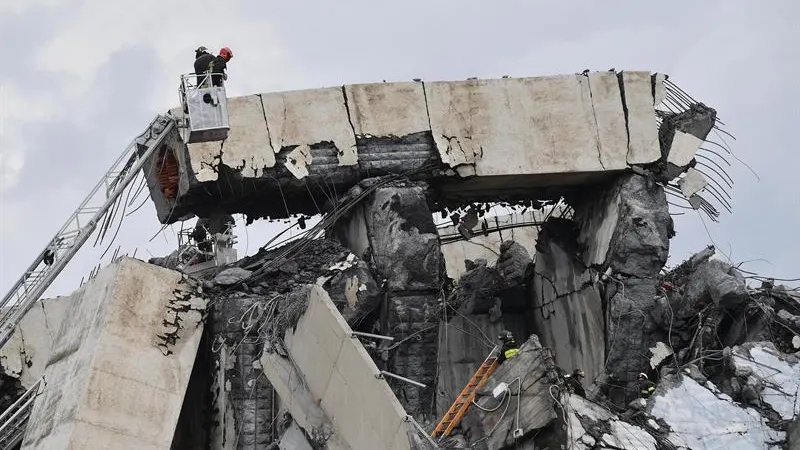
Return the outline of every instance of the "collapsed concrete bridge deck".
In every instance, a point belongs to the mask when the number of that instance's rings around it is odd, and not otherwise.
[[[685,168],[713,126],[714,118],[681,128],[661,140],[656,108],[668,95],[663,74],[606,71],[590,73],[526,78],[474,79],[463,81],[378,83],[233,97],[228,100],[230,131],[226,141],[184,145],[176,136],[151,162],[147,181],[162,224],[221,210],[256,217],[285,217],[291,214],[316,214],[324,210],[324,201],[338,196],[364,178],[399,173],[430,183],[432,204],[441,205],[470,201],[543,199],[560,197],[571,187],[603,180],[630,167],[669,162]]]

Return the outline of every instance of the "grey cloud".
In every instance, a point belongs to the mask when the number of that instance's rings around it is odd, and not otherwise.
[[[798,30],[792,23],[800,8],[795,1],[772,2],[769,8],[745,1],[696,4],[686,1],[655,7],[644,2],[534,2],[518,0],[496,5],[477,0],[428,1],[414,0],[386,7],[369,0],[301,2],[261,2],[241,1],[221,27],[232,27],[219,36],[235,34],[237,20],[276,22],[280,45],[310,84],[296,87],[295,80],[279,79],[274,82],[295,88],[420,77],[427,79],[459,79],[475,76],[533,76],[606,68],[664,71],[697,98],[716,108],[737,138],[733,150],[763,177],[758,183],[746,169],[734,161],[734,214],[723,213],[720,224],[710,224],[710,233],[725,252],[730,241],[735,260],[766,258],[773,264],[756,263],[746,266],[784,279],[800,276],[795,259],[800,253],[800,245],[794,235],[800,223],[800,196],[795,173],[800,164],[794,139],[800,90],[794,80],[798,65]],[[152,43],[140,43],[115,54],[100,70],[90,94],[77,105],[63,105],[63,109],[79,108],[81,126],[69,118],[53,123],[34,123],[24,130],[30,150],[20,183],[1,201],[23,204],[30,224],[20,235],[0,241],[0,287],[4,292],[82,198],[78,193],[90,189],[119,151],[159,112],[151,108],[153,94],[177,87],[177,74],[167,73],[152,54]],[[70,7],[51,13],[32,12],[0,21],[0,40],[15,43],[4,50],[15,55],[14,64],[2,76],[28,89],[55,92],[62,88],[57,75],[34,71],[33,54],[70,19]],[[706,231],[695,215],[677,216],[678,235],[672,242],[672,264],[709,243]],[[147,241],[159,227],[149,204],[126,225],[118,241],[130,249]],[[83,251],[59,280],[59,290],[66,294],[95,263],[93,253]],[[261,56],[238,53],[230,68],[231,80],[275,75],[238,72],[236,63]],[[176,97],[157,99],[164,109],[177,104]],[[208,36],[198,35],[204,45],[225,44],[207,41]],[[80,65],[80,49],[73,49],[76,63]],[[186,70],[190,69],[191,57],[186,54]]]

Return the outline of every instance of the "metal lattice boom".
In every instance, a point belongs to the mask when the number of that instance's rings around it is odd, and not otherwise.
[[[176,123],[172,117],[160,115],[153,120],[145,131],[129,145],[56,234],[5,296],[0,304],[0,347],[4,346],[10,338],[15,328],[24,316],[93,233],[98,224],[127,187],[136,177],[147,160],[161,144],[169,133],[176,129]]]

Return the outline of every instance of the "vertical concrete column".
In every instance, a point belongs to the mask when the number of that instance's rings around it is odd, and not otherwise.
[[[577,256],[576,234],[577,228],[572,220],[560,218],[550,218],[543,225],[539,233],[533,278],[529,286],[532,302],[530,311],[532,323],[544,346],[551,348],[557,364],[568,372],[581,368],[586,374],[587,384],[591,384],[602,371],[605,360],[605,323],[599,284],[594,282],[591,274]]]
[[[248,317],[247,311],[264,298],[251,295],[236,293],[221,302],[216,302],[210,310],[209,323],[209,348],[205,349],[210,355],[212,384],[211,388],[212,416],[211,444],[213,448],[242,450],[263,448],[278,437],[274,435],[274,419],[278,407],[274,389],[264,375],[259,360],[263,351],[263,342],[258,337],[259,323],[247,323]]]
[[[207,305],[197,288],[179,273],[123,256],[99,272],[97,276],[73,294],[52,348],[45,372],[45,387],[34,403],[21,449],[65,449],[82,448],[162,450],[171,446],[204,327],[202,317]]]
[[[427,185],[403,180],[377,187],[348,217],[341,220],[333,234],[359,257],[368,261],[377,281],[383,282],[387,300],[383,306],[382,332],[395,338],[396,347],[389,351],[387,370],[425,384],[425,389],[393,379],[388,382],[407,411],[419,419],[433,414],[434,385],[437,361],[437,344],[440,291],[444,272],[444,262],[431,212],[426,199]]]
[[[651,313],[656,307],[659,296],[657,277],[668,257],[670,239],[674,233],[665,193],[662,187],[651,178],[634,174],[625,174],[603,189],[597,189],[574,201],[575,219],[580,229],[578,240],[584,249],[583,256],[585,264],[601,273],[609,269],[611,275],[604,292],[606,315],[606,372],[608,376],[609,395],[613,401],[621,404],[636,397],[636,376],[649,370],[650,350],[658,341],[667,341],[667,334],[654,319]]]

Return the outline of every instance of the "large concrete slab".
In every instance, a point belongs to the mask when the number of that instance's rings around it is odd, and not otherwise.
[[[206,303],[179,273],[125,257],[103,270],[71,298],[71,304],[63,320],[65,324],[56,338],[45,373],[47,385],[35,402],[22,448],[29,449],[103,448],[126,449],[165,449],[170,447],[202,332],[201,315]]]
[[[616,170],[627,168],[626,149],[616,146],[613,134],[606,144],[601,141],[596,116],[617,115],[618,111],[610,111],[602,101],[599,112],[594,107],[588,79],[583,76],[564,75],[560,76],[494,80],[471,80],[459,82],[439,82],[426,85],[432,133],[443,162],[452,166],[473,163],[478,176],[528,175]],[[595,78],[616,81],[616,73],[610,72]],[[655,161],[660,157],[658,147],[653,147],[650,160]],[[650,116],[655,121],[651,100]],[[655,129],[652,138],[658,138]],[[603,117],[603,122],[612,121]],[[609,136],[604,132],[603,140]]]
[[[308,146],[324,142],[331,142],[336,148],[340,165],[353,165],[357,162],[355,135],[349,117],[343,88],[326,88],[322,89],[295,91],[265,94],[260,95],[269,131],[271,147],[276,152],[296,146]]]
[[[279,217],[291,213],[317,214],[324,199],[347,190],[361,179],[378,175],[414,172],[416,177],[431,181],[433,192],[444,200],[503,195],[529,199],[538,194],[558,197],[566,189],[610,176],[631,166],[653,163],[661,158],[654,105],[663,91],[663,78],[644,72],[609,72],[538,77],[451,81],[360,84],[229,98],[230,134],[224,143],[189,144],[184,153],[178,202],[157,205],[161,222],[174,222],[187,213],[201,214],[215,207],[259,217]]]
[[[353,450],[382,448],[389,449],[410,449],[409,431],[411,426],[406,420],[406,413],[388,385],[380,376],[380,371],[340,314],[324,289],[314,285],[310,291],[306,310],[293,329],[287,330],[284,342],[292,363],[274,353],[265,352],[262,361],[266,374],[279,393],[282,403],[288,403],[294,418],[307,433],[330,424],[335,437],[342,440],[336,447],[344,446]],[[295,377],[299,374],[301,383],[290,383]],[[318,417],[321,412],[325,418]]]
[[[362,137],[377,136],[387,136],[400,137],[416,133],[430,128],[423,84],[419,82],[409,82],[407,83],[386,83],[345,85],[344,89],[347,96],[347,105],[356,136]]]
[[[552,349],[556,363],[569,372],[579,368],[585,371],[587,383],[591,384],[603,371],[606,353],[605,341],[606,333],[603,306],[599,288],[591,282],[591,272],[585,270],[583,263],[571,253],[570,241],[563,239],[566,226],[556,221],[548,221],[541,230],[535,259],[533,283],[529,287],[532,309],[532,321],[540,336],[543,345]]]

